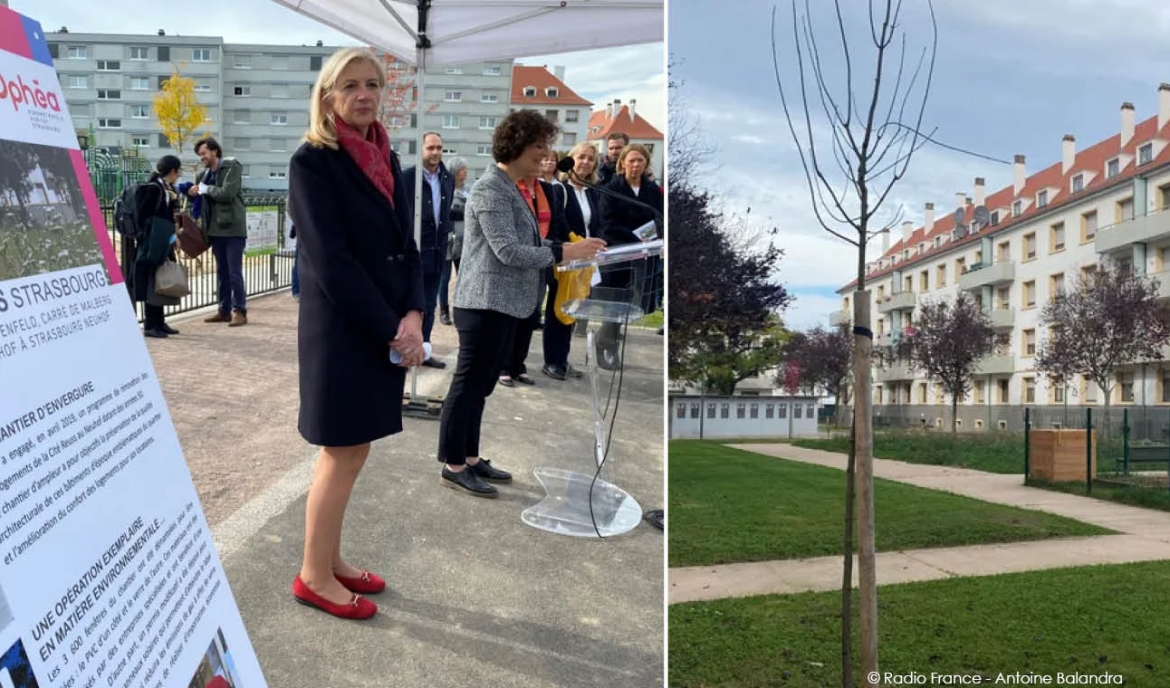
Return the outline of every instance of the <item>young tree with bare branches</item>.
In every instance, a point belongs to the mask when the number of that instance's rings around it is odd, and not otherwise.
[[[848,464],[842,590],[842,685],[852,688],[851,595],[854,499],[858,512],[861,666],[865,686],[873,686],[878,667],[878,637],[873,505],[871,371],[872,338],[869,296],[865,289],[866,248],[871,238],[900,222],[899,213],[882,212],[894,185],[905,176],[913,155],[929,139],[920,132],[933,75],[937,42],[937,26],[931,0],[925,0],[933,29],[929,48],[924,48],[908,75],[906,39],[901,27],[902,1],[869,2],[868,40],[873,50],[872,74],[855,74],[855,55],[839,0],[833,3],[844,75],[844,86],[833,87],[827,82],[825,62],[831,55],[821,49],[812,23],[810,0],[805,0],[803,14],[798,14],[797,1],[793,0],[790,51],[784,55],[776,35],[777,10],[772,14],[772,43],[774,70],[783,110],[803,168],[817,221],[825,231],[857,248],[857,277],[854,296],[854,432]],[[785,85],[780,58],[795,62],[798,103],[792,100],[792,84]],[[899,49],[893,44],[900,33],[903,39]],[[813,110],[819,105],[820,113],[814,122]]]

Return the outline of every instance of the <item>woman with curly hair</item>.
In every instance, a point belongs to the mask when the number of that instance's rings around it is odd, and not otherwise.
[[[521,182],[537,177],[558,128],[535,110],[521,110],[507,115],[494,131],[492,149],[496,165],[488,169],[474,185],[466,207],[463,253],[452,303],[455,325],[459,334],[458,363],[442,409],[438,459],[442,463],[441,484],[483,497],[497,497],[498,491],[487,482],[509,482],[512,476],[480,455],[480,429],[487,398],[493,392],[519,322],[534,313],[543,294],[545,270],[559,262],[593,257],[605,244],[599,239],[589,239],[568,245],[542,239],[531,187]]]

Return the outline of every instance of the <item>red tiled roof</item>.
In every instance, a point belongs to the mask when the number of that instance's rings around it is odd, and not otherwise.
[[[1061,173],[1062,163],[1058,162],[1026,178],[1024,187],[1017,196],[1013,186],[1008,186],[987,196],[985,204],[989,211],[1010,207],[1017,198],[1034,201],[1018,217],[1005,216],[995,227],[988,226],[976,234],[971,234],[957,241],[948,241],[937,248],[933,246],[934,237],[941,236],[949,238],[954,227],[954,208],[935,221],[932,228],[919,227],[914,229],[910,239],[911,248],[923,242],[928,244],[925,252],[892,266],[867,273],[866,282],[883,277],[891,272],[931,261],[940,255],[974,243],[989,235],[1007,230],[1028,222],[1038,215],[1051,212],[1101,190],[1125,185],[1139,174],[1137,148],[1154,139],[1170,139],[1170,122],[1159,131],[1156,115],[1137,124],[1130,140],[1124,147],[1120,143],[1120,133],[1076,153],[1073,164],[1067,173]],[[1131,156],[1129,163],[1113,178],[1105,179],[1105,162],[1121,155]],[[1170,145],[1166,145],[1152,161],[1140,166],[1141,173],[1170,162]],[[1096,175],[1084,184],[1083,190],[1073,194],[1071,190],[1071,179],[1082,172],[1092,172]],[[1052,188],[1046,207],[1038,209],[1034,202],[1036,192]],[[904,242],[900,239],[877,260],[901,254]],[[974,205],[967,205],[964,223],[969,224],[973,218]],[[852,280],[837,292],[843,293],[856,286],[856,280]]]
[[[561,105],[568,106],[577,105],[592,106],[592,102],[585,99],[578,95],[544,67],[520,65],[514,65],[513,69],[512,82],[511,103],[519,105]],[[554,87],[558,89],[558,97],[552,97],[545,94],[548,87]],[[526,87],[534,87],[536,91],[536,96],[525,96],[524,92]]]
[[[603,140],[612,132],[621,132],[626,134],[632,139],[664,140],[664,135],[639,115],[631,119],[628,105],[622,105],[619,111],[612,117],[608,117],[605,109],[592,112],[589,122],[587,139],[592,141]]]

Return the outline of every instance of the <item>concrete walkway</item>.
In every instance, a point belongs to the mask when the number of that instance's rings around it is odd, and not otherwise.
[[[989,502],[1050,513],[1115,530],[1117,535],[957,547],[948,547],[877,553],[878,584],[909,583],[961,576],[989,575],[1063,567],[1170,559],[1170,513],[1127,506],[1085,497],[1023,486],[1020,475],[1006,475],[959,468],[916,464],[877,458],[874,465],[875,477],[965,496]],[[669,603],[677,603],[766,594],[782,594],[839,589],[843,570],[841,556],[806,559],[674,568],[670,569]],[[846,469],[847,456],[783,444],[728,445],[736,449],[842,470]],[[857,585],[856,559],[853,582]]]

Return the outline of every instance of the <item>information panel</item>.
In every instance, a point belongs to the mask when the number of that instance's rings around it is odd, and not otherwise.
[[[231,593],[129,299],[77,142],[73,126],[40,24],[0,6],[0,686],[65,688],[105,686],[260,688],[266,684]]]

